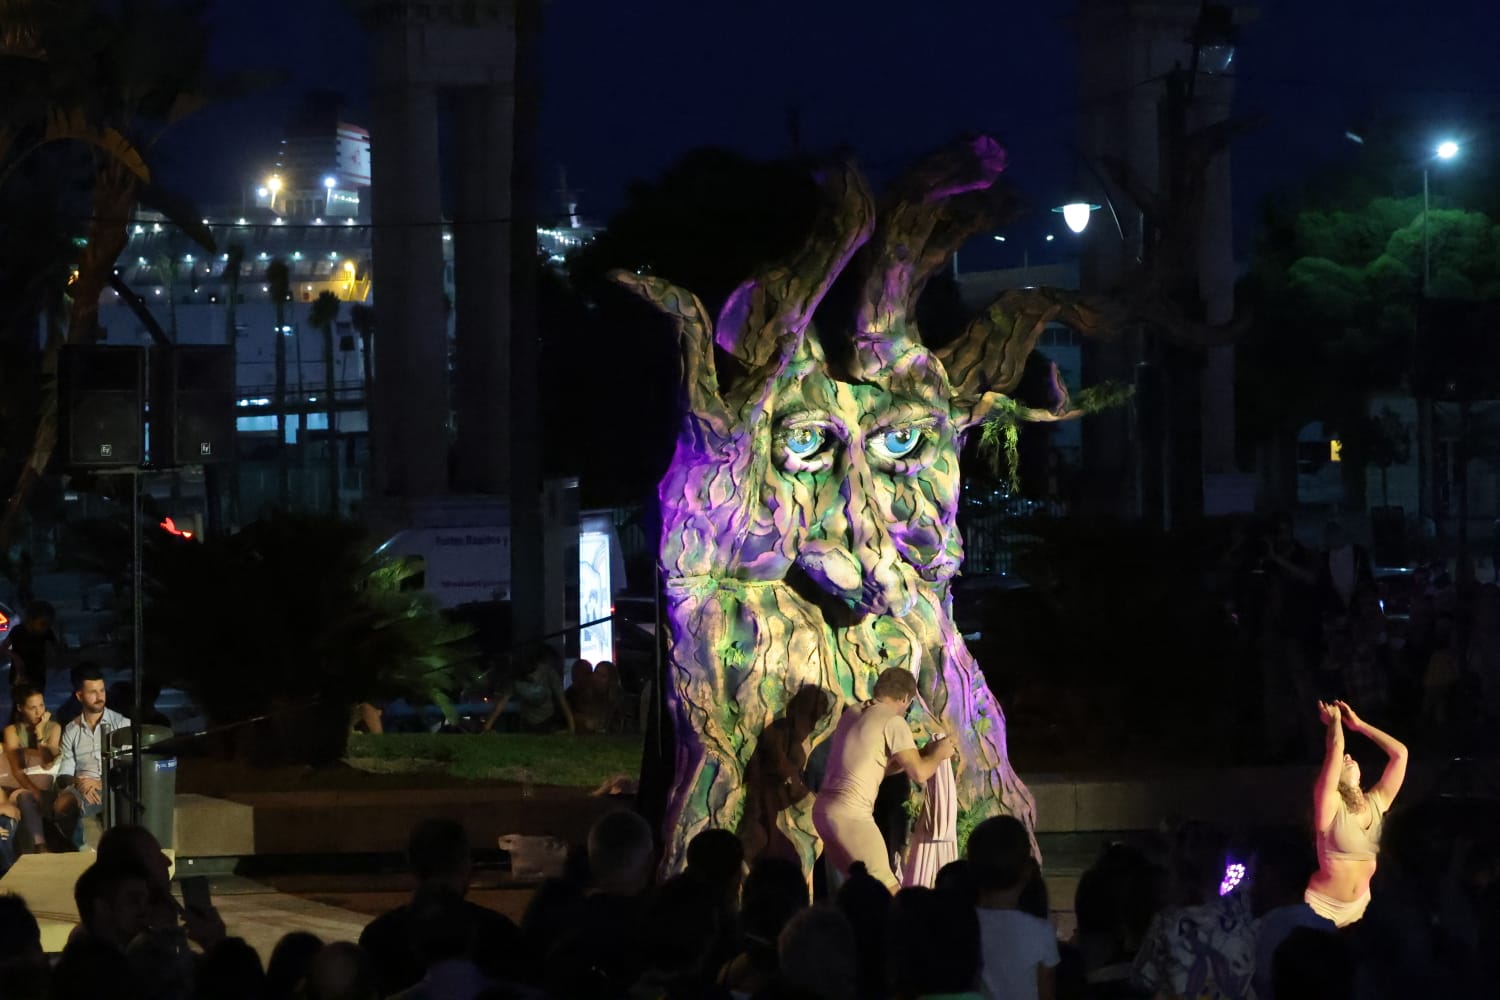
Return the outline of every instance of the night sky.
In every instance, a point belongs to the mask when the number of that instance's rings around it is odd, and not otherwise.
[[[1065,19],[1073,0],[1021,4],[981,0],[949,0],[921,5],[904,0],[647,0],[623,5],[592,0],[549,0],[544,31],[544,100],[540,141],[542,187],[550,191],[563,165],[588,217],[603,222],[622,204],[630,180],[651,177],[691,147],[717,144],[767,158],[790,152],[787,108],[798,106],[804,150],[849,145],[877,182],[922,152],[965,130],[982,129],[1001,137],[1010,151],[1010,176],[1038,206],[1053,204],[1068,186],[1077,97],[1075,52]],[[1268,121],[1233,150],[1239,244],[1243,247],[1263,197],[1329,160],[1358,154],[1342,133],[1375,111],[1431,121],[1433,133],[1484,145],[1500,96],[1491,47],[1497,19],[1484,0],[1260,0],[1260,19],[1242,32],[1235,62],[1239,113],[1263,112]],[[285,74],[286,83],[183,124],[162,149],[164,178],[206,203],[237,200],[242,183],[261,167],[306,90],[341,91],[356,112],[364,107],[366,47],[359,24],[338,0],[212,0],[216,64],[223,69],[273,69]],[[996,254],[1015,253],[1056,221],[1041,214]]]

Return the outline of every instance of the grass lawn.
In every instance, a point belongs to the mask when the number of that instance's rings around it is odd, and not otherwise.
[[[639,735],[558,735],[489,734],[480,735],[418,734],[351,735],[345,759],[350,766],[369,772],[388,774],[441,774],[461,780],[497,780],[594,789],[609,777],[624,774],[634,778],[639,775],[643,741]]]

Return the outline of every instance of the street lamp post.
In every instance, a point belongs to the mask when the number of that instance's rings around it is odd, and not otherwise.
[[[1433,424],[1432,401],[1425,388],[1419,385],[1417,393],[1418,506],[1420,515],[1432,518],[1434,527],[1438,526],[1437,498],[1433,473]],[[1426,331],[1426,314],[1430,288],[1430,168],[1434,160],[1451,161],[1460,151],[1460,146],[1454,140],[1444,140],[1435,147],[1432,154],[1422,160],[1423,200],[1422,224],[1423,268],[1417,319],[1418,350],[1423,350]]]
[[[1424,299],[1427,295],[1430,283],[1430,251],[1428,218],[1430,206],[1429,170],[1433,159],[1446,161],[1455,157],[1460,151],[1459,145],[1451,140],[1441,142],[1435,149],[1434,155],[1423,161],[1423,273],[1422,292]]]

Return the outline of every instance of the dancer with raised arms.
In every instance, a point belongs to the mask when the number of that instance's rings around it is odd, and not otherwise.
[[[1376,867],[1383,820],[1405,779],[1409,752],[1403,743],[1360,718],[1345,701],[1318,702],[1321,719],[1325,727],[1325,755],[1314,789],[1314,813],[1319,869],[1309,882],[1304,898],[1312,909],[1342,928],[1361,919],[1370,901],[1370,883]],[[1345,730],[1370,738],[1388,757],[1380,779],[1367,790],[1361,789],[1359,764],[1345,750]]]

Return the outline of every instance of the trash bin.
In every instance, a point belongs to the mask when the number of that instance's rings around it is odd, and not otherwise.
[[[144,748],[142,773],[143,787],[141,824],[151,831],[163,848],[172,849],[174,834],[175,786],[177,760],[171,747],[154,752],[151,746],[169,741],[175,735],[170,728],[154,725],[141,726],[141,744]],[[110,733],[108,749],[113,758],[110,780],[113,825],[126,824],[131,821],[135,778],[135,763],[132,751],[136,727],[120,728]]]

